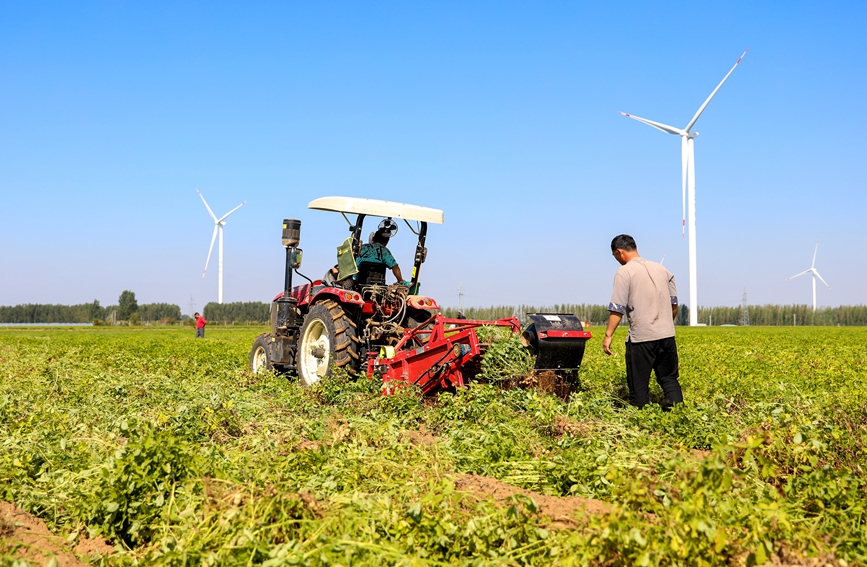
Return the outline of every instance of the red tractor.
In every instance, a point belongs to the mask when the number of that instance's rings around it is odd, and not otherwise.
[[[365,372],[368,378],[381,379],[386,394],[402,383],[416,384],[427,394],[462,386],[478,371],[484,348],[474,330],[481,326],[501,326],[522,334],[522,342],[536,354],[536,369],[550,369],[562,374],[577,372],[583,357],[585,341],[592,336],[573,314],[528,314],[533,323],[522,332],[520,323],[515,317],[491,321],[444,318],[433,298],[419,294],[421,269],[427,255],[426,242],[428,223],[443,224],[443,212],[436,209],[387,201],[345,197],[324,197],[311,202],[308,208],[341,213],[347,221],[351,234],[338,249],[338,265],[322,279],[307,283],[293,288],[292,275],[301,264],[300,220],[284,219],[282,243],[286,250],[286,267],[283,291],[275,297],[271,306],[270,331],[255,338],[250,355],[250,367],[255,372],[271,370],[296,372],[302,384],[310,386],[340,367],[351,373]],[[379,219],[376,235],[394,236],[399,228],[395,219],[403,220],[418,240],[410,280],[386,284],[386,263],[371,260],[362,242],[363,225],[368,216]],[[346,215],[355,215],[354,223]]]

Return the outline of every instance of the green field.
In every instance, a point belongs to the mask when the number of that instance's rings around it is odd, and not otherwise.
[[[119,551],[109,556],[79,554],[93,563],[163,565],[643,565],[814,564],[804,558],[817,556],[834,565],[867,564],[867,460],[867,328],[678,328],[685,404],[667,413],[654,406],[640,412],[624,405],[623,329],[614,340],[618,356],[604,357],[599,336],[589,341],[580,386],[567,402],[539,391],[482,385],[424,402],[411,390],[383,398],[369,380],[332,379],[306,390],[282,376],[253,377],[247,369],[248,348],[260,328],[209,329],[206,341],[195,341],[189,328],[0,328],[0,498],[43,519],[68,549],[102,533]],[[26,545],[7,538],[14,528],[0,523],[0,565],[17,565]]]

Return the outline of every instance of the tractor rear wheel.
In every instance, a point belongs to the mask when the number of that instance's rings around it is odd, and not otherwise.
[[[353,374],[358,366],[358,341],[355,324],[338,303],[332,300],[325,300],[312,306],[305,317],[304,323],[301,327],[296,369],[302,385],[311,386],[322,378],[331,375],[332,367],[343,368]]]
[[[250,368],[254,374],[262,373],[274,370],[274,366],[272,365],[268,355],[267,340],[269,333],[263,333],[256,338],[251,349],[250,358]]]

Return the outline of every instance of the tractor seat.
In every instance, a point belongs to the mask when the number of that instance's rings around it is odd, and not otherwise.
[[[361,285],[385,285],[386,278],[385,274],[387,265],[374,262],[360,262],[358,266],[357,282]]]

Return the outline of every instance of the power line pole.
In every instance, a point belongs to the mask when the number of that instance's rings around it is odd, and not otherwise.
[[[458,297],[459,295],[459,311],[463,314],[464,306],[463,300],[464,294],[462,282],[462,280],[460,283]]]
[[[192,293],[188,304],[189,312],[189,316],[192,317],[195,312],[195,303]]]
[[[742,309],[741,326],[750,326],[748,307],[747,300],[747,293],[745,287],[742,300]]]

